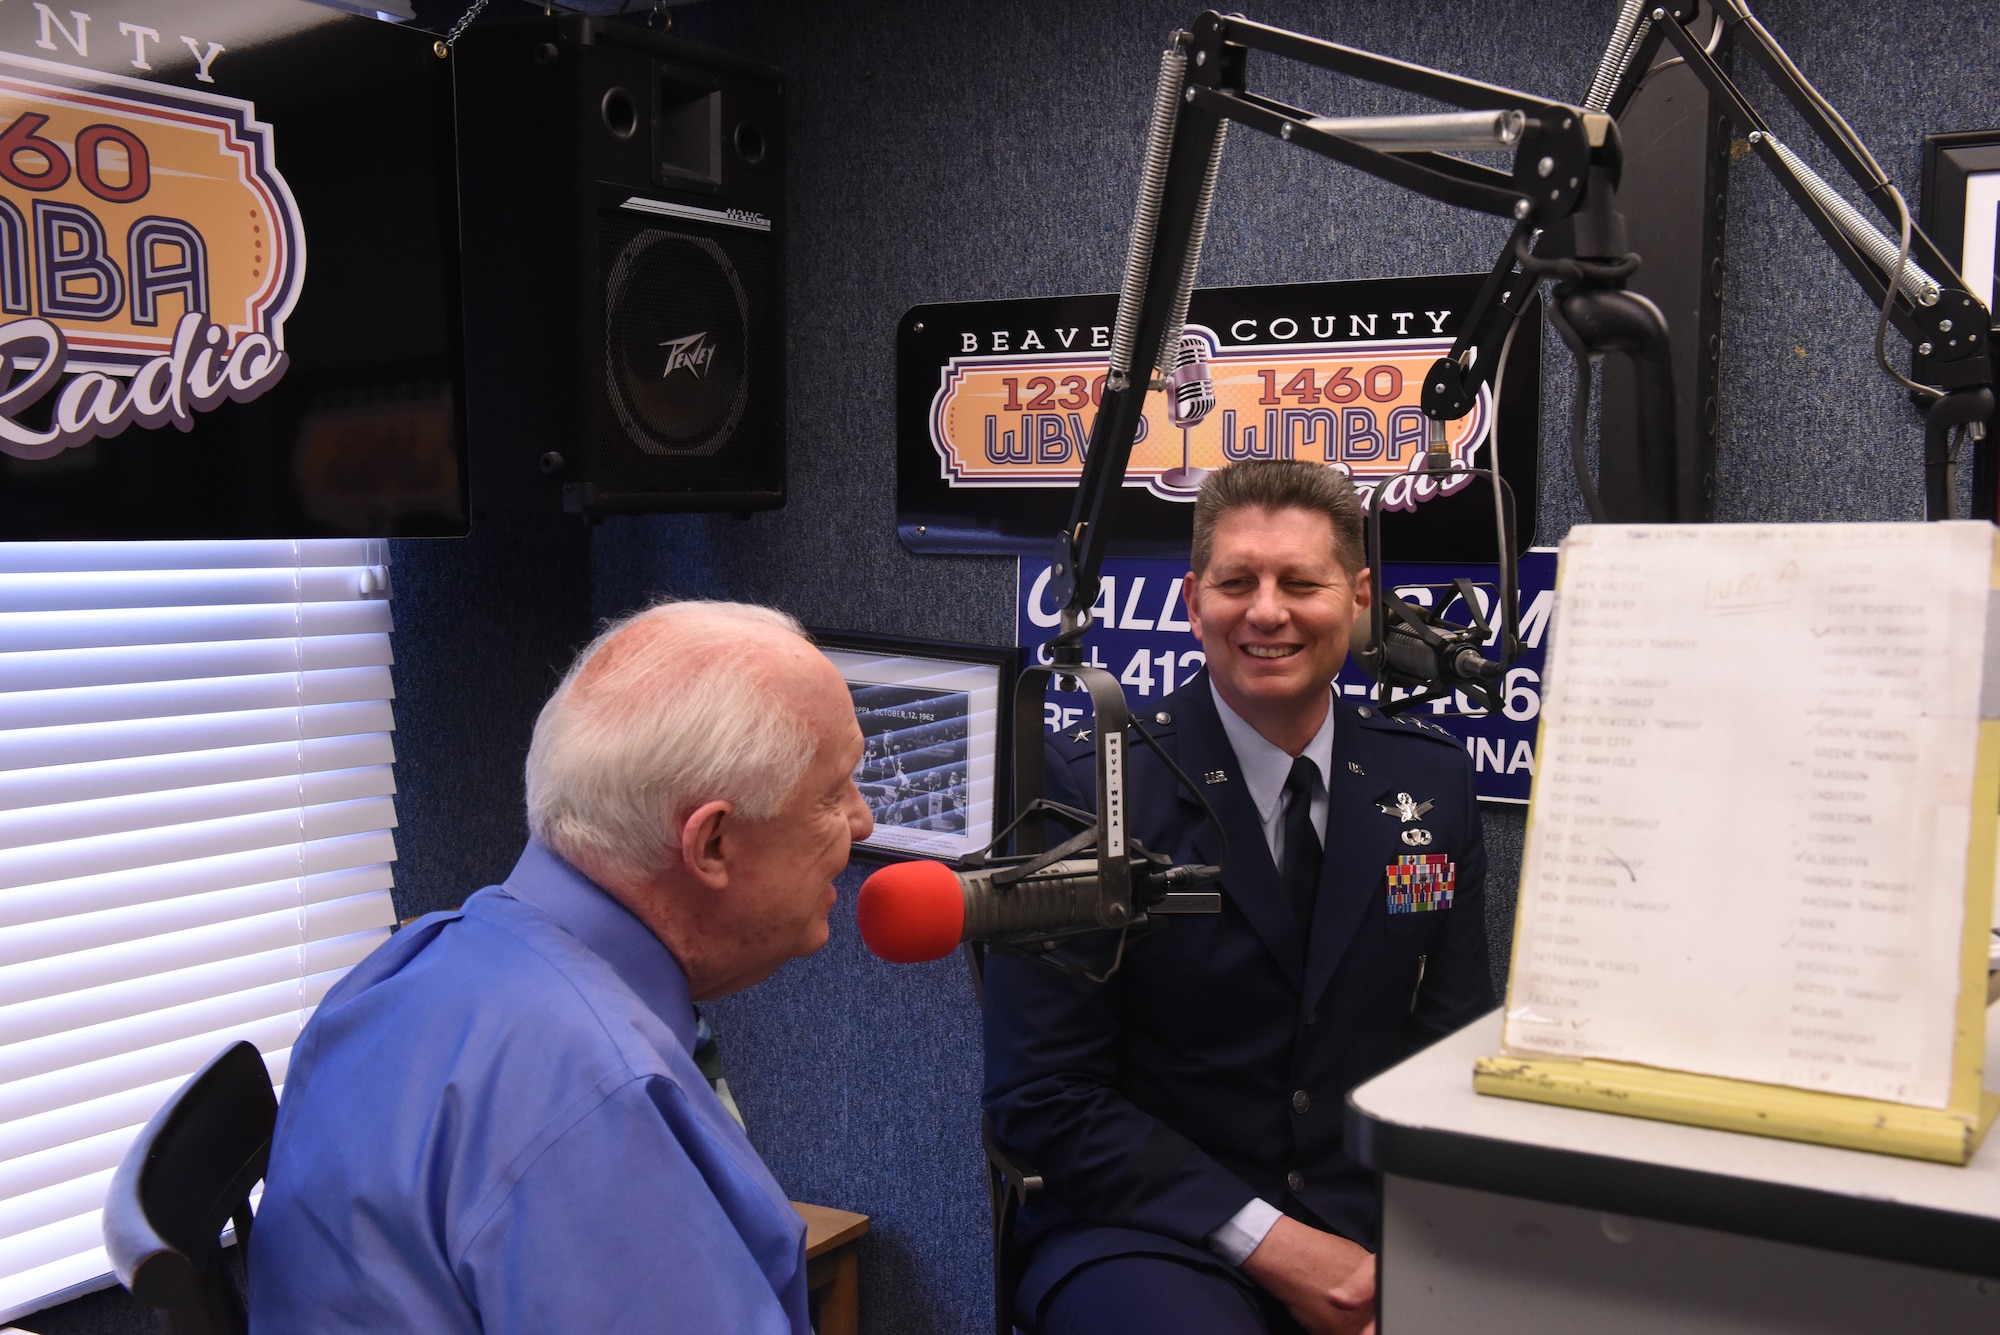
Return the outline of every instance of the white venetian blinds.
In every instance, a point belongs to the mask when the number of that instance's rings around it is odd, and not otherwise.
[[[99,1210],[114,1167],[147,1117],[200,1064],[239,1038],[258,1045],[281,1083],[292,1041],[331,983],[384,939],[390,926],[393,804],[386,543],[361,540],[0,545],[0,1323],[104,1279]]]

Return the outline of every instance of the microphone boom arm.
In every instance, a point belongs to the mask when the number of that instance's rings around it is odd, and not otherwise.
[[[1050,679],[1073,678],[1091,695],[1097,754],[1098,926],[1123,931],[1145,915],[1136,903],[1125,808],[1125,750],[1130,719],[1121,686],[1108,672],[1083,664],[1081,638],[1088,628],[1106,546],[1108,513],[1121,490],[1149,389],[1182,389],[1176,355],[1194,288],[1228,123],[1236,122],[1435,200],[1514,220],[1508,243],[1463,323],[1458,343],[1427,375],[1420,407],[1432,421],[1429,448],[1416,466],[1433,476],[1459,471],[1445,449],[1445,423],[1469,413],[1501,364],[1510,333],[1550,265],[1529,250],[1546,224],[1570,218],[1568,289],[1598,302],[1592,311],[1621,310],[1616,299],[1651,307],[1620,289],[1636,258],[1623,255],[1623,227],[1612,203],[1622,161],[1615,123],[1608,115],[1211,11],[1173,37],[1162,61],[1104,390],[1068,522],[1053,545],[1049,591],[1062,610],[1048,665],[1029,666],[1016,684],[1015,807],[1028,813],[1043,788],[1042,706]],[[1461,108],[1461,114],[1325,119],[1248,90],[1245,65],[1253,50]],[[1430,619],[1412,632],[1430,649],[1450,648],[1451,678],[1494,704],[1493,686],[1519,651],[1512,503],[1496,466],[1492,475],[1501,569],[1501,662],[1488,663],[1470,638],[1492,635],[1468,586],[1472,628]],[[1664,421],[1640,423],[1641,438],[1675,476],[1670,385]],[[1033,857],[1044,847],[1041,822],[1027,818],[1014,827],[1015,852]],[[1501,171],[1451,154],[1512,146],[1512,171]],[[1379,522],[1371,516],[1371,566],[1380,584]],[[1372,625],[1388,662],[1380,597]],[[1630,339],[1609,348],[1637,356]],[[1663,517],[1679,517],[1669,493]],[[1166,879],[1148,874],[1149,895]]]
[[[1953,508],[1946,443],[1953,428],[1964,426],[1974,442],[1972,518],[2000,519],[2000,447],[1992,430],[1995,407],[1990,313],[1922,228],[1910,223],[1907,267],[1897,272],[1898,242],[1884,235],[1776,137],[1751,101],[1688,26],[1695,16],[1693,3],[1650,10],[1650,30],[1632,46],[1611,111],[1618,114],[1636,91],[1664,40],[1695,74],[1854,280],[1916,351],[1924,374],[1936,382],[1912,394],[1926,411],[1925,490],[1927,519],[1951,518]],[[1907,219],[1907,205],[1855,131],[1808,80],[1743,0],[1708,0],[1718,25],[1728,26],[1871,203],[1899,226]]]
[[[1460,342],[1427,379],[1422,408],[1433,420],[1433,442],[1442,442],[1442,422],[1464,416],[1492,376],[1504,336],[1537,285],[1532,275],[1510,284],[1517,246],[1550,220],[1569,217],[1589,203],[1593,211],[1609,211],[1620,159],[1615,126],[1606,115],[1213,11],[1202,14],[1164,52],[1106,384],[1069,520],[1052,553],[1050,596],[1064,607],[1063,624],[1051,647],[1056,663],[1077,664],[1105,549],[1107,511],[1121,488],[1146,394],[1164,357],[1178,341],[1195,281],[1227,123],[1233,121],[1445,203],[1514,219],[1517,228],[1465,321]],[[1425,142],[1458,145],[1466,130],[1438,116],[1329,120],[1247,90],[1246,63],[1253,50],[1470,110],[1519,114],[1509,125],[1516,157],[1510,173],[1422,147]],[[1392,125],[1399,120],[1431,123],[1398,136]]]

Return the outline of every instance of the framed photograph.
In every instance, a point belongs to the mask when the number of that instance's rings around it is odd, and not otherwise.
[[[2000,129],[1927,135],[1924,139],[1920,224],[1946,258],[1956,265],[1970,292],[1994,309],[2000,297],[1996,290],[1996,252],[2000,247]]]
[[[847,681],[865,743],[855,780],[876,821],[872,837],[856,846],[876,853],[955,861],[988,845],[1006,819],[1011,702],[1019,650],[814,629],[816,643]]]

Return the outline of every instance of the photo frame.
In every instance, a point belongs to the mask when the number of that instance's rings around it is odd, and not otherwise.
[[[1994,309],[2000,302],[2000,263],[1996,263],[1996,251],[2000,251],[2000,128],[1987,130],[1933,134],[1924,136],[1919,223],[1946,258],[1956,265],[1970,292]]]
[[[813,630],[814,640],[847,682],[864,735],[864,755],[855,777],[875,819],[874,833],[855,847],[878,855],[958,861],[990,844],[1009,816],[1011,703],[1019,649],[830,630]]]

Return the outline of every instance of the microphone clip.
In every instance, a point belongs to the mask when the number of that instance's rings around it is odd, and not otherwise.
[[[1354,624],[1350,651],[1357,664],[1383,687],[1377,705],[1386,716],[1461,692],[1485,712],[1503,712],[1506,671],[1522,652],[1518,618],[1518,573],[1512,489],[1495,469],[1452,467],[1423,469],[1430,476],[1471,474],[1489,479],[1494,489],[1495,532],[1499,571],[1497,588],[1461,576],[1447,583],[1415,586],[1432,592],[1428,602],[1416,603],[1389,589],[1384,581],[1381,536],[1382,486],[1366,496],[1363,509],[1365,546],[1372,594],[1368,615]],[[1488,618],[1488,593],[1499,602],[1498,630]],[[1454,621],[1445,614],[1462,602],[1467,621]],[[1485,657],[1484,646],[1498,642],[1498,661]]]
[[[1044,846],[1043,822],[1025,818],[1044,804],[1043,708],[1047,687],[1059,678],[1084,688],[1092,702],[1092,734],[1095,738],[1098,895],[1095,916],[1097,927],[1114,930],[1129,927],[1135,915],[1126,826],[1126,745],[1130,716],[1122,686],[1107,670],[1080,663],[1026,666],[1015,683],[1013,769],[1014,810],[1020,813],[995,842],[996,849],[1010,833],[1018,854],[1040,854]]]
[[[1209,887],[1222,875],[1219,867],[1175,865],[1165,855],[1152,852],[1129,834],[1127,826],[1127,745],[1134,726],[1121,684],[1105,669],[1070,661],[1024,667],[1015,687],[1012,790],[1014,816],[982,853],[961,860],[964,869],[994,867],[989,884],[1002,895],[1062,863],[1094,856],[1095,903],[1089,916],[1057,930],[1041,929],[989,939],[989,946],[1020,951],[1031,944],[1045,949],[1061,936],[1108,930],[1120,933],[1117,955],[1104,973],[1082,975],[1101,982],[1121,963],[1126,935],[1162,916],[1221,912],[1221,894]],[[1086,690],[1091,697],[1096,775],[1096,810],[1087,813],[1043,797],[1045,775],[1043,705],[1049,684]],[[1051,820],[1075,832],[1052,849],[1045,847]],[[1046,958],[1046,962],[1067,969],[1065,962]],[[996,852],[1012,844],[1012,855]]]

